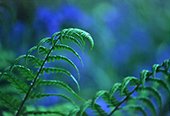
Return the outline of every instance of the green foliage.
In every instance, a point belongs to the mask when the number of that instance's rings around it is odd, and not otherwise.
[[[169,98],[170,96],[169,79],[170,75],[169,70],[170,62],[169,60],[165,60],[161,65],[157,64],[153,65],[153,68],[152,72],[151,72],[147,70],[143,70],[141,73],[140,78],[129,76],[124,79],[122,83],[115,83],[112,88],[108,91],[104,90],[102,90],[96,93],[96,96],[92,99],[94,100],[89,100],[88,104],[88,106],[86,102],[82,111],[81,109],[78,111],[73,115],[83,116],[83,111],[85,114],[86,110],[86,109],[90,108],[100,116],[107,116],[118,115],[122,116],[126,115],[134,115],[134,113],[141,114],[145,116],[150,115],[156,116],[157,115],[161,115],[158,113],[162,112],[163,108],[163,100],[166,95],[165,94],[161,92],[163,88],[167,93],[167,98]],[[110,106],[110,112],[104,112],[104,109],[102,109],[98,110],[93,107],[96,105],[101,108],[103,106],[101,106],[97,103],[97,99],[98,99],[101,98],[108,104],[108,109]],[[163,73],[164,75],[160,77],[156,77],[157,73]],[[122,97],[124,98],[120,100],[115,96],[119,94],[121,98]],[[137,96],[132,94],[137,93]],[[81,114],[76,113],[81,111]],[[129,87],[133,87],[130,90]],[[153,101],[153,98],[157,100]],[[157,104],[156,106],[154,105]],[[100,112],[102,111],[103,113]]]
[[[67,115],[72,116],[87,116],[88,114],[87,109],[91,109],[95,115],[99,116],[126,115],[141,114],[145,116],[150,115],[155,116],[162,112],[164,107],[164,103],[163,99],[170,98],[170,74],[169,70],[170,66],[170,60],[166,60],[161,64],[156,64],[152,66],[152,71],[144,70],[140,73],[140,78],[129,76],[125,78],[122,83],[115,83],[110,90],[101,90],[97,92],[95,96],[91,99],[85,100],[80,96],[76,92],[73,87],[68,84],[61,79],[51,75],[60,73],[59,77],[70,77],[66,80],[72,80],[75,84],[79,92],[80,90],[79,84],[78,80],[80,75],[79,70],[75,63],[71,59],[66,56],[62,54],[57,54],[59,50],[64,50],[69,52],[75,55],[79,60],[82,64],[82,59],[76,50],[69,44],[71,40],[71,42],[81,47],[85,46],[87,40],[90,44],[92,50],[94,43],[92,37],[86,32],[79,29],[71,28],[69,29],[65,29],[59,32],[54,33],[52,37],[48,37],[43,39],[35,46],[28,50],[27,54],[19,56],[13,64],[12,66],[8,67],[2,72],[0,72],[0,79],[10,85],[13,88],[6,91],[0,90],[0,107],[3,111],[3,115],[11,115],[15,114],[17,116],[24,115],[59,115],[63,116]],[[29,107],[33,100],[35,100],[51,96],[60,97],[67,100],[71,104],[69,108],[58,105],[60,110],[51,109],[41,110],[30,110]],[[77,72],[76,76],[69,70],[65,67],[53,65],[58,61],[64,61],[69,65]],[[55,87],[57,89],[61,88],[67,92],[57,92],[51,93],[43,92],[42,88],[50,87],[49,86]],[[109,110],[110,111],[106,111],[98,101],[102,99],[105,102]],[[47,73],[50,77],[46,77]],[[76,100],[71,97],[73,96]],[[157,74],[162,74],[161,76]],[[66,112],[61,112],[64,110]]]
[[[63,93],[48,93],[40,92],[41,88],[44,86],[54,86],[57,88],[62,88],[66,90],[74,96],[79,100],[82,101],[83,99],[66,83],[53,77],[53,79],[48,78],[50,79],[44,78],[45,73],[46,74],[59,73],[64,74],[72,79],[77,86],[79,92],[80,89],[79,84],[76,78],[69,70],[65,68],[60,66],[58,67],[53,65],[49,66],[47,65],[51,65],[48,63],[53,63],[57,61],[61,60],[68,63],[70,65],[76,70],[79,79],[79,71],[77,67],[73,61],[66,56],[62,55],[53,55],[59,50],[64,49],[67,51],[72,53],[82,62],[80,55],[76,52],[77,51],[65,42],[67,39],[80,46],[81,47],[85,45],[86,41],[90,41],[91,49],[94,45],[93,39],[91,37],[88,33],[82,30],[74,28],[69,28],[71,29],[65,29],[59,32],[53,34],[52,37],[48,37],[41,40],[38,45],[34,46],[29,50],[28,51],[26,55],[22,55],[18,57],[12,66],[7,68],[4,72],[1,73],[1,80],[4,80],[10,83],[10,85],[16,89],[17,93],[15,93],[17,95],[12,95],[14,97],[11,99],[10,94],[14,93],[13,90],[8,93],[4,91],[0,91],[1,93],[0,106],[6,110],[6,112],[11,112],[12,114],[16,114],[16,116],[22,115],[35,114],[33,115],[42,114],[58,114],[62,115],[64,114],[58,112],[52,111],[46,111],[42,112],[36,111],[31,111],[27,112],[26,109],[28,103],[33,99],[39,99],[45,97],[54,96],[63,98],[67,100],[75,105],[75,103],[72,99],[72,98],[68,96]],[[65,77],[62,74],[61,77]],[[17,100],[13,99],[16,96],[16,99]]]

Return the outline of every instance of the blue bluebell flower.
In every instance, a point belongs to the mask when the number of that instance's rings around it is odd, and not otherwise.
[[[137,22],[132,26],[132,27],[131,31],[129,35],[129,40],[131,44],[131,46],[135,49],[133,50],[138,50],[139,52],[143,52],[147,53],[152,51],[151,50],[153,46],[151,37],[147,29],[145,29],[147,28],[143,26]]]
[[[114,62],[115,63],[119,65],[122,65],[128,62],[128,61],[132,55],[132,51],[133,49],[131,45],[129,43],[125,42],[119,42],[121,43],[116,44],[113,49],[112,54],[112,58]]]
[[[39,9],[38,7],[35,14],[35,18],[34,25],[33,24],[35,31],[36,35],[41,36],[39,35],[46,36],[48,35],[49,37],[52,32],[50,34],[50,30],[53,29],[58,30],[58,27],[56,23],[54,23],[54,20],[57,22],[57,21],[58,20],[54,19],[54,15],[53,15],[52,11],[49,11],[51,10],[47,8],[43,8],[39,7]]]

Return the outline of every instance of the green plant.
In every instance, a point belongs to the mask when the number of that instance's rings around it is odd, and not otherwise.
[[[73,61],[65,55],[61,55],[60,50],[64,50],[71,53],[76,56],[79,61],[82,62],[81,58],[77,51],[72,46],[71,42],[76,44],[81,47],[85,46],[87,40],[93,49],[94,43],[92,37],[86,32],[82,30],[74,28],[66,29],[59,32],[53,34],[52,37],[48,37],[41,40],[38,45],[35,46],[28,50],[27,54],[18,57],[11,67],[7,67],[4,71],[0,73],[0,82],[4,81],[6,85],[6,89],[0,89],[0,108],[4,115],[11,115],[15,114],[17,116],[24,115],[59,115],[63,116],[67,115],[72,116],[84,116],[88,115],[87,109],[91,109],[95,114],[100,116],[123,115],[126,111],[126,115],[131,115],[134,113],[145,115],[157,115],[163,112],[163,110],[166,105],[163,101],[164,97],[166,96],[166,99],[170,98],[170,83],[170,74],[169,70],[170,66],[170,60],[165,60],[161,65],[157,64],[153,65],[152,71],[144,70],[141,73],[140,78],[138,78],[131,76],[125,78],[122,83],[115,83],[110,90],[101,90],[91,99],[85,100],[80,96],[75,91],[71,86],[61,79],[51,74],[60,73],[57,76],[63,77],[68,76],[74,82],[77,87],[78,92],[80,90],[78,81],[72,73],[65,67],[60,66],[58,67],[54,66],[54,62],[61,60],[66,62],[76,70],[77,74],[77,78],[79,78],[79,70]],[[62,112],[54,109],[52,110],[28,110],[28,107],[31,106],[31,101],[37,100],[44,97],[49,97],[52,96],[57,96],[66,99],[74,105],[66,104],[70,107],[68,111]],[[42,90],[43,87],[47,87],[49,86],[54,86],[58,89],[61,88],[67,91],[62,93],[61,92],[55,93],[44,93]],[[105,111],[97,101],[101,99],[105,101],[110,111]],[[49,78],[44,78],[46,74],[50,74]],[[167,92],[165,96],[162,90]],[[162,74],[161,77],[158,73]],[[156,100],[154,101],[151,96]]]
[[[153,65],[152,70],[151,72],[147,70],[143,70],[140,75],[139,79],[135,77],[131,76],[125,77],[122,83],[115,83],[111,89],[109,91],[105,90],[100,90],[93,99],[89,100],[77,110],[74,110],[73,114],[76,115],[80,116],[84,114],[86,109],[90,108],[95,111],[97,115],[102,116],[123,115],[127,116],[128,115],[130,116],[135,114],[138,115],[142,114],[142,116],[153,115],[151,116],[163,115],[165,110],[169,103],[170,93],[170,74],[169,70],[170,66],[170,62],[169,60],[165,60],[161,65],[157,64]],[[100,98],[102,98],[110,108],[110,112],[105,112],[97,102],[96,101]],[[158,73],[162,74],[163,75],[158,75]],[[115,97],[119,95],[119,98]],[[164,102],[162,101],[167,102],[168,103],[162,103]],[[166,101],[162,100],[165,99],[166,97]],[[133,95],[136,94],[137,92],[137,95]],[[155,100],[152,99],[154,98]],[[156,102],[155,104],[153,103]],[[148,109],[150,110],[145,110]]]

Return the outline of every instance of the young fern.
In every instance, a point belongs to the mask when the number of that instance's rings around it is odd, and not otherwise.
[[[87,109],[91,109],[97,116],[118,116],[116,115],[123,116],[130,116],[135,114],[138,115],[149,116],[147,115],[157,116],[161,115],[163,113],[164,107],[166,101],[162,101],[164,100],[166,95],[166,99],[167,101],[170,97],[170,60],[165,60],[161,65],[157,64],[153,65],[152,70],[151,72],[147,70],[143,70],[141,73],[140,78],[138,78],[131,76],[125,78],[122,83],[115,83],[111,89],[109,91],[105,90],[100,90],[93,99],[87,101],[81,106],[75,110],[74,108],[74,110],[70,112],[69,116],[84,116],[88,115],[87,110]],[[104,111],[106,110],[102,108],[102,105],[99,105],[97,101],[100,99],[101,97],[106,103],[110,111]],[[158,76],[157,77],[158,73],[163,75],[162,76]],[[163,94],[162,91],[166,91]],[[120,97],[115,97],[118,96]]]
[[[67,76],[71,78],[71,79],[76,85],[79,92],[80,89],[79,84],[77,80],[73,74],[67,69],[62,67],[57,67],[54,65],[56,61],[60,60],[64,61],[74,68],[78,75],[78,79],[79,77],[79,70],[74,62],[66,56],[62,55],[56,55],[59,50],[64,50],[72,53],[73,54],[82,62],[80,55],[76,52],[76,50],[69,45],[62,41],[69,40],[81,47],[85,45],[86,41],[90,41],[91,49],[94,45],[93,39],[91,37],[88,33],[80,29],[73,28],[69,28],[53,34],[52,37],[48,37],[41,40],[38,45],[35,46],[28,50],[27,54],[22,56],[18,57],[13,65],[5,70],[4,72],[0,73],[0,79],[3,80],[7,80],[16,90],[14,91],[19,91],[19,93],[12,92],[8,93],[9,92],[0,91],[0,103],[1,103],[5,104],[5,109],[9,112],[16,115],[17,116],[29,114],[49,114],[53,113],[56,114],[61,114],[63,113],[47,111],[48,112],[26,112],[26,104],[32,99],[53,96],[58,96],[63,98],[73,103],[74,103],[73,100],[66,95],[59,93],[47,93],[37,92],[40,90],[37,90],[43,86],[51,86],[60,87],[64,89],[73,95],[80,100],[83,100],[68,84],[62,81],[50,78],[46,79],[43,78],[46,74],[59,73]],[[10,95],[14,96],[11,99]],[[0,106],[0,107],[4,107],[4,106]],[[22,99],[21,101],[19,100]]]
[[[144,70],[140,73],[140,78],[129,76],[125,78],[122,83],[115,83],[110,90],[99,90],[93,98],[86,101],[77,94],[71,86],[64,81],[51,77],[52,73],[63,74],[58,76],[64,77],[63,75],[67,76],[73,81],[76,86],[78,91],[80,90],[79,84],[77,80],[79,79],[79,70],[75,63],[65,55],[57,54],[60,50],[64,50],[69,52],[73,54],[82,64],[82,59],[76,50],[65,42],[69,40],[81,47],[86,46],[86,41],[90,41],[91,48],[93,48],[94,44],[93,40],[90,35],[86,32],[79,29],[71,28],[69,29],[65,29],[59,32],[53,34],[52,37],[48,37],[41,40],[38,45],[35,46],[28,50],[27,54],[18,57],[13,65],[9,67],[4,71],[0,73],[0,81],[6,81],[7,85],[12,85],[8,88],[7,86],[6,90],[2,89],[0,91],[0,110],[8,112],[17,116],[24,115],[24,116],[31,115],[52,115],[66,116],[64,115],[73,116],[88,116],[88,109],[92,110],[96,116],[112,116],[117,115],[121,116],[128,115],[130,116],[135,114],[147,116],[148,115],[158,116],[164,113],[164,110],[167,105],[166,100],[170,99],[170,60],[166,60],[161,64],[156,64],[152,66],[152,71]],[[67,100],[73,104],[73,109],[68,113],[57,111],[50,111],[52,110],[43,111],[35,110],[31,111],[27,111],[27,106],[32,99],[39,99],[45,97],[49,97],[51,96],[55,96],[63,98]],[[52,86],[58,89],[59,87],[65,90],[72,95],[78,100],[82,101],[83,105],[79,106],[74,102],[70,96],[62,93],[51,93],[41,92],[40,89],[47,86]],[[55,62],[60,60],[66,62],[70,66],[75,69],[77,75],[74,74],[65,67],[57,66],[56,67]],[[99,100],[103,100],[107,106],[107,110],[103,108],[101,104],[98,103]],[[48,74],[49,76],[45,76]]]

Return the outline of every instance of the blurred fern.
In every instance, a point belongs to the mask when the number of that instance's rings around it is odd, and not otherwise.
[[[170,60],[165,60],[161,65],[157,64],[153,65],[152,70],[151,72],[147,70],[143,70],[140,75],[140,78],[129,76],[125,78],[124,79],[122,83],[115,83],[111,89],[109,91],[105,90],[101,90],[97,92],[95,97],[93,99],[86,101],[80,108],[74,109],[71,113],[70,111],[70,116],[85,116],[88,114],[86,110],[90,108],[97,116],[118,116],[116,115],[123,116],[139,115],[146,116],[155,116],[164,115],[164,111],[167,107],[166,103],[170,97]],[[107,105],[109,109],[110,110],[106,112],[98,102],[98,101],[101,97],[104,100]]]
[[[86,41],[90,41],[91,49],[94,45],[92,37],[86,32],[82,30],[74,28],[69,28],[53,34],[52,37],[48,37],[41,40],[38,45],[35,46],[28,50],[27,54],[18,57],[12,66],[8,67],[4,71],[0,73],[0,77],[1,81],[8,81],[11,86],[16,89],[10,89],[6,88],[6,90],[2,89],[0,91],[0,109],[4,110],[3,114],[14,114],[17,116],[24,115],[59,115],[63,116],[67,115],[72,116],[82,116],[93,115],[88,113],[89,109],[93,111],[94,115],[102,116],[125,115],[145,115],[143,116],[151,115],[155,116],[163,114],[167,103],[166,103],[170,96],[170,60],[166,60],[161,64],[156,64],[152,66],[152,71],[144,70],[140,73],[140,78],[129,76],[125,78],[122,83],[115,83],[110,90],[101,90],[97,92],[95,97],[86,101],[77,94],[74,89],[70,85],[63,81],[49,77],[50,78],[42,78],[47,74],[59,73],[68,76],[74,82],[76,86],[78,91],[80,90],[79,84],[77,80],[79,77],[79,70],[74,62],[66,56],[61,54],[57,55],[55,54],[60,50],[65,50],[73,54],[82,62],[80,55],[78,53],[66,40],[69,40],[74,43],[81,47],[86,45]],[[57,110],[48,110],[43,111],[35,110],[28,111],[26,106],[29,106],[32,99],[39,99],[45,97],[49,97],[51,96],[55,96],[63,98],[69,101],[73,106],[71,107],[69,112],[61,112]],[[83,102],[82,105],[76,104],[74,100],[68,95],[64,93],[47,93],[40,91],[42,87],[46,87],[51,86],[64,89],[78,100]],[[74,68],[77,73],[77,79],[74,74],[67,69],[60,66],[56,67],[53,63],[59,60],[65,61]],[[98,101],[102,99],[107,106],[107,111]]]

